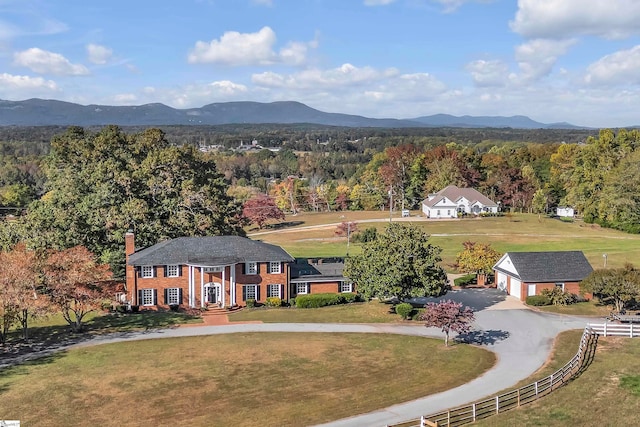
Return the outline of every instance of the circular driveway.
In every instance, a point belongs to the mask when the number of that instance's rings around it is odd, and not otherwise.
[[[473,331],[460,338],[467,342],[485,347],[497,354],[497,364],[483,375],[466,384],[444,392],[361,415],[339,420],[326,424],[330,426],[381,426],[398,423],[481,399],[510,387],[532,374],[544,364],[550,352],[554,338],[562,331],[584,328],[590,319],[572,316],[566,316],[543,313],[527,309],[522,303],[514,298],[494,289],[468,289],[450,292],[441,298],[415,301],[420,303],[445,299],[451,299],[469,306],[477,311]],[[216,326],[182,327],[170,329],[131,332],[98,337],[82,343],[58,348],[21,358],[22,361],[42,356],[66,349],[125,341],[247,332],[287,332],[310,333],[316,332],[331,333],[388,333],[443,338],[443,334],[438,328],[428,328],[419,325],[391,324],[281,323],[248,323]],[[20,359],[4,364],[20,363]]]

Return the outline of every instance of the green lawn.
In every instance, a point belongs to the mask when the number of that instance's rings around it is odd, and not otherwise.
[[[640,339],[600,337],[595,359],[585,372],[567,385],[531,404],[487,419],[476,424],[483,426],[576,426],[627,426],[638,425],[638,409],[640,405]],[[549,366],[520,385],[525,385],[548,375],[563,365],[575,354],[582,331],[573,331],[560,335],[557,345],[558,351]]]
[[[115,426],[184,425],[207,426],[286,426],[309,425],[366,412],[448,389],[481,375],[495,363],[495,356],[486,350],[463,344],[445,347],[441,340],[384,334],[348,334],[244,333],[225,335],[139,341],[97,346],[73,350],[4,370],[0,378],[0,413],[4,419],[19,419],[24,426],[100,425]]]
[[[392,311],[392,305],[379,302],[375,300],[370,302],[331,306],[314,309],[280,308],[269,308],[247,309],[229,315],[229,320],[233,322],[261,320],[266,323],[377,323],[402,322],[401,318]]]
[[[542,311],[561,314],[600,317],[607,317],[612,310],[612,306],[602,305],[596,300],[591,300],[591,301],[572,304],[564,306],[560,305],[553,305],[537,307],[536,308]]]
[[[640,257],[640,235],[627,234],[578,221],[571,223],[530,214],[515,214],[511,217],[496,217],[456,220],[428,220],[412,217],[410,223],[423,228],[432,236],[430,242],[442,248],[443,265],[448,269],[455,259],[456,254],[462,250],[462,243],[467,240],[490,243],[499,252],[514,251],[574,250],[582,250],[594,268],[603,267],[603,254],[607,252],[607,267],[621,267],[627,262],[635,263]],[[335,227],[331,226],[312,230],[301,228],[307,226],[345,221],[356,221],[360,230],[370,227],[375,227],[382,230],[387,223],[388,213],[376,212],[338,212],[318,214],[302,213],[294,217],[288,216],[286,221],[300,223],[296,226],[281,229],[276,232],[257,235],[252,238],[280,245],[295,257],[344,256],[347,252],[347,238],[335,238]],[[361,247],[357,244],[351,243],[348,252],[352,254],[358,253]],[[378,218],[381,221],[372,223],[362,221]]]

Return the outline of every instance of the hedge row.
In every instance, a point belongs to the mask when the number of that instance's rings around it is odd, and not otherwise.
[[[297,308],[317,308],[325,306],[343,304],[352,303],[358,301],[358,295],[351,293],[343,293],[339,294],[327,293],[322,293],[320,294],[298,295],[295,299],[295,304]]]
[[[454,280],[454,285],[458,287],[463,287],[472,284],[476,279],[476,275],[475,273],[471,273],[460,277],[455,279]]]

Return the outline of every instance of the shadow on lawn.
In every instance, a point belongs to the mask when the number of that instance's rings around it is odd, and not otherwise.
[[[141,312],[127,314],[119,313],[110,313],[88,320],[85,324],[82,332],[73,332],[68,324],[36,327],[29,328],[29,339],[25,341],[21,337],[20,331],[11,332],[7,343],[4,347],[0,347],[0,369],[20,363],[41,360],[46,364],[65,353],[58,349],[85,342],[110,333],[115,337],[125,337],[134,333],[149,332],[163,328],[174,328],[181,324],[201,321],[200,317],[178,312]]]

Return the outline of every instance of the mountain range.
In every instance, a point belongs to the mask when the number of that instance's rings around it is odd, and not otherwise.
[[[372,118],[356,115],[322,112],[299,102],[285,101],[268,103],[248,102],[230,102],[209,104],[199,108],[177,109],[158,103],[135,106],[83,105],[63,101],[36,99],[20,101],[0,100],[0,126],[22,126],[67,125],[90,126],[112,124],[124,126],[196,125],[249,124],[269,123],[280,124],[306,123],[333,126],[352,127],[404,128],[411,127],[517,128],[522,129],[577,129],[581,127],[565,123],[546,124],[535,121],[525,116],[455,116],[444,114],[417,117],[412,119]]]

